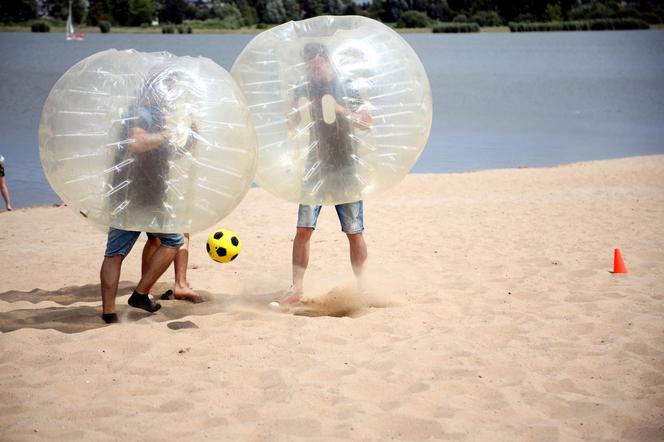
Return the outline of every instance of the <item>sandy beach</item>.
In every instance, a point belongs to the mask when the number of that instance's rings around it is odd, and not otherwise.
[[[332,208],[324,208],[312,244],[305,302],[287,312],[270,311],[267,304],[288,288],[296,206],[279,200],[258,187],[251,190],[235,212],[215,226],[235,230],[243,241],[240,257],[230,264],[216,264],[204,251],[208,231],[193,234],[189,266],[189,283],[208,299],[199,305],[170,300],[153,316],[126,306],[127,298],[139,278],[142,237],[124,263],[117,308],[122,323],[107,326],[100,320],[99,271],[107,235],[65,207],[40,207],[0,213],[0,441],[50,440],[169,440],[290,441],[294,440],[631,441],[664,441],[664,155],[572,164],[546,169],[510,169],[457,174],[411,174],[397,187],[365,203],[365,235],[369,250],[369,293],[355,293],[346,240]],[[614,247],[621,249],[629,274],[612,274]],[[168,289],[174,281],[171,267],[154,292]]]

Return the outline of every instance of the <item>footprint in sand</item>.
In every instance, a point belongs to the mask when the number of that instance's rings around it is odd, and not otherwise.
[[[192,328],[199,328],[196,324],[191,321],[172,321],[167,324],[168,329],[176,330]]]

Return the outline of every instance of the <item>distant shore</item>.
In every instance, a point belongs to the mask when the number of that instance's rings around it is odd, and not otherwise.
[[[212,29],[198,28],[192,28],[192,34],[257,34],[270,28],[245,27],[237,29],[226,29],[216,28]],[[162,25],[158,26],[144,27],[124,27],[116,26],[112,27],[110,33],[121,34],[133,33],[140,34],[162,34]],[[0,25],[0,32],[31,32],[30,26],[26,25]],[[396,32],[405,34],[420,33],[432,33],[432,27],[418,28],[398,28],[392,27]],[[507,26],[490,26],[480,28],[480,33],[509,33],[511,29]],[[97,34],[101,32],[98,26],[82,26],[76,28],[76,32],[81,32],[85,34]],[[65,26],[51,26],[50,33],[65,33]],[[664,29],[664,24],[650,24],[650,30],[660,30]],[[176,27],[181,25],[163,25]],[[178,34],[177,30],[174,34]]]
[[[237,29],[206,29],[192,28],[192,34],[257,34],[270,28],[245,27]],[[128,33],[145,34],[162,34],[162,26],[140,27],[112,27],[110,33],[124,34]],[[0,32],[31,32],[30,26],[24,26],[15,25],[11,26],[0,26]],[[432,33],[432,27],[424,28],[393,28],[396,32],[403,33]],[[95,26],[82,26],[76,28],[76,32],[81,32],[85,34],[96,33],[101,33],[99,27]],[[480,32],[509,32],[509,26],[499,26],[497,27],[482,27]],[[65,27],[63,26],[51,26],[50,33],[65,33]],[[163,25],[166,26],[174,26],[172,25]]]

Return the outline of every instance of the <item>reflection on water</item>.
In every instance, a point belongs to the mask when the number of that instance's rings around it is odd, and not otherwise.
[[[415,167],[414,172],[448,172],[522,166],[537,167],[584,160],[611,158],[664,152],[664,30],[638,31],[450,35],[444,34],[410,34],[404,35],[423,61],[431,82],[434,106],[433,127],[428,145]],[[88,34],[84,42],[66,41],[63,34],[0,33],[0,103],[0,153],[6,157],[7,176],[14,206],[21,207],[58,201],[44,178],[39,160],[37,131],[42,106],[53,84],[72,65],[91,54],[110,48],[146,51],[169,51],[175,54],[209,57],[228,70],[251,36],[243,35],[170,35]]]

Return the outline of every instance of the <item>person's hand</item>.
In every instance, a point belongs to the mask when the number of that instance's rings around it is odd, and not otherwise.
[[[170,128],[169,127],[165,127],[159,132],[159,136],[160,134],[162,138],[162,143],[165,142],[170,142],[170,141],[172,137],[172,132]]]
[[[164,127],[161,133],[163,134],[168,142],[176,147],[181,148],[186,146],[189,140],[191,127],[193,123],[191,118],[187,115],[177,115],[166,119]]]
[[[363,129],[367,129],[371,128],[373,120],[369,113],[366,111],[361,111],[357,112],[351,112],[348,117],[355,125]]]

